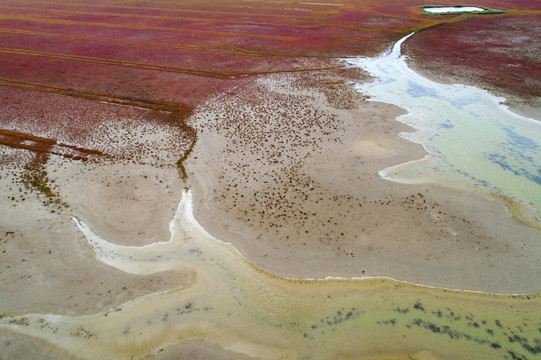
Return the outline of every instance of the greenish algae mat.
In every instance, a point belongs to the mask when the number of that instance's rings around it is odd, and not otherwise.
[[[85,316],[69,316],[49,314],[4,314],[0,320],[0,329],[38,338],[84,359],[130,359],[151,355],[170,345],[191,341],[209,342],[228,350],[264,359],[326,359],[379,358],[385,356],[405,356],[424,352],[441,359],[532,359],[541,357],[541,296],[504,296],[430,288],[386,279],[359,279],[293,280],[274,276],[255,267],[231,245],[213,238],[194,220],[191,193],[185,191],[175,217],[170,225],[171,237],[169,241],[139,247],[119,246],[103,240],[85,224],[75,220],[95,251],[97,259],[122,271],[138,274],[147,274],[172,269],[192,276],[184,288],[145,296],[104,312]]]

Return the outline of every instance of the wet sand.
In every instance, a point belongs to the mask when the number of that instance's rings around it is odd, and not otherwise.
[[[119,273],[96,262],[93,253],[72,220],[73,216],[96,225],[100,234],[113,238],[120,244],[137,245],[154,242],[169,237],[168,224],[178,205],[183,185],[176,166],[182,143],[179,131],[165,125],[131,121],[129,131],[120,120],[104,129],[95,129],[93,138],[86,139],[94,148],[99,147],[107,133],[109,152],[116,155],[114,160],[100,159],[83,162],[49,154],[40,160],[39,170],[29,171],[25,164],[31,163],[43,154],[10,148],[11,156],[17,156],[17,162],[2,165],[0,181],[1,186],[0,249],[1,262],[0,277],[4,283],[4,295],[0,299],[0,311],[38,311],[68,313],[86,313],[113,306],[134,297],[180,285],[184,279],[176,273],[166,273],[140,278]],[[23,181],[31,173],[35,182],[51,190],[49,196]],[[145,131],[160,140],[158,145],[147,138],[140,138],[138,134]],[[153,152],[162,150],[160,157]],[[120,152],[128,159],[120,159]],[[153,150],[142,148],[142,143]]]
[[[92,250],[72,219],[73,216],[92,224],[102,236],[113,238],[119,244],[140,245],[158,241],[169,236],[168,224],[180,201],[183,184],[176,166],[184,141],[181,130],[163,123],[132,119],[115,119],[96,128],[85,140],[90,147],[104,149],[113,158],[101,158],[85,161],[70,159],[56,155],[2,147],[2,155],[14,161],[0,165],[0,178],[0,279],[3,285],[0,300],[0,314],[32,312],[66,314],[89,314],[113,307],[144,295],[182,286],[186,283],[186,276],[173,271],[143,276],[137,276],[118,271],[97,261]],[[67,359],[72,357],[43,343],[3,332],[0,336],[0,359]],[[32,169],[29,164],[38,164]]]
[[[522,116],[541,121],[540,113],[541,107],[541,97],[531,97],[525,98],[509,92],[504,89],[495,87],[488,84],[477,81],[473,81],[467,74],[463,76],[457,74],[453,75],[449,74],[449,70],[439,72],[420,63],[416,60],[411,58],[407,58],[408,67],[425,77],[433,81],[443,84],[463,84],[485,89],[492,94],[499,97],[505,98],[504,104],[513,112]]]

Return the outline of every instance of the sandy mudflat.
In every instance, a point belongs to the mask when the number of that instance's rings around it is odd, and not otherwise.
[[[261,267],[283,276],[318,278],[329,276],[349,277],[386,276],[401,280],[441,287],[503,293],[533,293],[541,291],[534,275],[539,273],[538,263],[540,259],[539,232],[520,223],[511,216],[504,204],[468,191],[440,186],[436,184],[402,185],[379,178],[377,171],[389,166],[420,158],[426,155],[422,147],[397,137],[399,131],[412,131],[394,120],[402,110],[386,104],[354,99],[357,95],[339,84],[345,80],[359,81],[362,75],[350,73],[327,73],[304,79],[288,75],[262,78],[255,86],[226,94],[201,107],[190,121],[201,135],[187,166],[196,201],[196,218],[214,235],[233,244]],[[332,86],[336,96],[328,101],[325,94]]]
[[[2,191],[0,226],[0,280],[2,284],[2,295],[0,299],[0,314],[35,313],[78,314],[92,313],[113,307],[143,295],[182,286],[185,282],[183,275],[171,271],[145,276],[136,276],[120,272],[101,263],[94,258],[93,252],[71,218],[77,216],[96,225],[99,232],[105,237],[113,238],[120,243],[142,244],[150,239],[162,239],[167,232],[166,221],[157,221],[153,226],[145,227],[159,215],[170,220],[178,203],[182,186],[175,169],[169,172],[133,166],[109,165],[92,166],[63,160],[61,164],[49,161],[50,178],[56,178],[63,200],[70,204],[70,208],[57,208],[42,205],[43,198],[22,188],[25,199],[10,200],[12,195],[18,196],[19,191],[9,191],[12,177],[5,168],[1,175],[0,184]],[[3,332],[0,336],[0,359],[71,359],[69,355],[51,348],[46,344]],[[168,182],[169,187],[146,183],[138,178],[143,174],[157,176]],[[109,192],[99,190],[106,185],[98,179],[109,174],[108,181],[117,180],[118,184]],[[133,184],[121,182],[130,175],[137,180],[138,191],[133,189]],[[57,178],[52,171],[62,172]]]
[[[0,299],[0,312],[34,311],[68,313],[85,313],[111,307],[138,296],[180,285],[183,279],[178,274],[166,273],[145,277],[135,277],[112,270],[95,260],[91,249],[71,218],[76,217],[95,226],[99,235],[121,244],[138,245],[169,239],[168,225],[175,212],[181,197],[183,183],[178,174],[175,163],[179,155],[181,143],[178,132],[164,125],[138,123],[132,119],[129,132],[120,121],[106,129],[112,143],[107,145],[109,154],[122,153],[129,158],[124,160],[117,156],[116,160],[98,159],[85,162],[67,159],[56,155],[46,155],[15,149],[6,150],[18,161],[2,165],[0,180],[1,195],[0,240],[0,278],[3,282],[4,295]],[[47,204],[50,199],[34,187],[24,184],[25,173],[40,177],[61,205]],[[95,148],[99,148],[104,137],[97,128],[94,137],[87,140]],[[42,160],[38,170],[28,171],[24,166],[38,157]],[[139,132],[145,129],[160,141],[153,144],[152,139],[139,137]],[[154,145],[154,151],[141,149],[138,142]],[[152,152],[161,150],[159,166],[151,161],[158,159]]]
[[[182,284],[182,276],[172,273],[165,273],[141,277],[120,273],[95,260],[91,249],[71,218],[74,214],[98,225],[99,231],[105,237],[122,230],[124,237],[113,237],[121,243],[131,233],[122,226],[111,226],[111,217],[115,217],[129,226],[130,220],[129,215],[135,209],[114,210],[116,214],[107,218],[97,215],[85,216],[86,211],[109,205],[113,202],[122,202],[133,206],[128,199],[123,198],[121,192],[118,197],[110,193],[108,198],[94,195],[91,185],[84,197],[75,196],[67,191],[63,192],[64,198],[73,205],[68,209],[57,209],[52,214],[50,206],[43,206],[39,200],[32,199],[32,195],[26,195],[26,200],[13,205],[14,201],[2,201],[1,227],[3,231],[0,237],[2,242],[0,279],[3,285],[3,294],[0,300],[0,312],[18,312],[91,313],[105,308],[109,308],[138,296],[165,289]],[[163,206],[160,212],[170,217],[175,212],[166,207],[165,202],[155,204],[155,200],[147,202],[146,206]],[[167,230],[159,228],[148,232],[156,238]],[[3,175],[1,181],[3,190],[10,187],[6,184],[12,179]],[[140,215],[137,220],[144,223],[153,218]],[[85,199],[83,207],[78,204],[81,198]],[[103,214],[107,214],[107,209],[101,208]],[[145,240],[134,235],[130,238]],[[82,192],[84,188],[78,188],[77,193]],[[77,186],[88,185],[80,182]],[[134,245],[142,242],[134,240]],[[156,190],[150,187],[146,191]],[[171,203],[175,209],[177,204]],[[85,173],[79,171],[79,176]]]

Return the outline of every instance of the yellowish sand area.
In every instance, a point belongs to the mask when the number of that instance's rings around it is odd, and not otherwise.
[[[109,310],[92,315],[72,316],[37,314],[4,317],[0,324],[4,328],[42,339],[79,357],[108,359],[135,358],[152,354],[173,344],[191,341],[207,341],[229,351],[267,359],[292,359],[301,358],[320,359],[365,357],[386,355],[415,354],[428,351],[436,358],[474,358],[501,357],[508,353],[531,355],[539,353],[539,332],[529,330],[539,327],[541,300],[526,296],[501,296],[434,289],[383,279],[345,280],[292,280],[278,277],[260,270],[245,259],[235,248],[212,237],[193,218],[191,192],[185,192],[174,219],[170,224],[171,240],[139,247],[115,245],[100,238],[85,224],[75,219],[100,261],[125,272],[143,275],[166,270],[175,270],[192,275],[186,287],[145,296]]]

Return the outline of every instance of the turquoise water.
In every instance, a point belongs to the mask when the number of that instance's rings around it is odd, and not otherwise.
[[[408,114],[396,119],[418,130],[413,133],[400,133],[401,137],[423,145],[430,155],[423,159],[381,170],[379,175],[394,181],[410,183],[434,182],[467,188],[496,196],[513,204],[512,209],[520,219],[535,226],[541,226],[541,122],[514,114],[501,104],[504,99],[491,95],[486,91],[471,86],[440,84],[427,79],[408,68],[405,59],[400,52],[401,46],[411,34],[402,39],[387,53],[376,58],[358,58],[344,60],[349,64],[363,68],[377,79],[372,83],[355,85],[357,89],[375,100],[393,104],[408,110]]]

